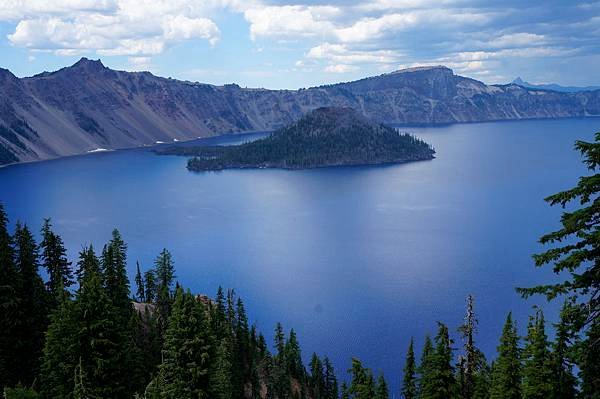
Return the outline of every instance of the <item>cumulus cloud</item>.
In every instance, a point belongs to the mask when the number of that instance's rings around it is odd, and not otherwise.
[[[573,56],[597,56],[600,49],[600,1],[576,2],[552,1],[549,5],[533,0],[200,0],[0,0],[0,21],[8,21],[14,27],[7,39],[12,45],[36,51],[51,51],[59,55],[70,55],[93,52],[105,56],[120,55],[129,57],[129,64],[135,67],[150,66],[152,57],[179,43],[190,41],[201,41],[213,46],[219,45],[222,30],[216,23],[223,14],[237,13],[235,21],[247,24],[247,36],[242,39],[254,41],[255,52],[281,51],[297,53],[289,61],[299,71],[316,70],[332,73],[350,73],[358,70],[389,71],[403,66],[445,64],[464,74],[497,78],[502,75],[498,71],[514,64],[532,63]]]
[[[222,6],[226,3],[197,2],[190,0],[158,0],[154,1],[144,0],[56,0],[51,2],[43,0],[4,0],[0,5],[0,19],[18,21],[14,31],[7,36],[11,44],[33,50],[51,50],[60,55],[71,55],[81,52],[92,51],[102,55],[122,55],[143,56],[159,54],[171,45],[188,40],[203,40],[214,46],[219,41],[220,30],[212,20],[205,16],[214,7]]]

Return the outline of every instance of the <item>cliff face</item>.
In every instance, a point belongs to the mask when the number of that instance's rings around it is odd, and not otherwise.
[[[111,70],[99,62],[83,58],[73,66],[27,78],[19,79],[7,70],[0,68],[0,164],[49,158],[83,153],[99,148],[112,149],[154,144],[158,141],[184,140],[232,132],[276,129],[298,119],[308,111],[325,106],[352,107],[371,119],[390,124],[430,124],[535,118],[555,118],[600,115],[600,91],[568,93],[529,89],[516,85],[492,86],[453,74],[452,70],[444,67],[415,68],[351,82],[300,90],[243,89],[236,85],[215,86],[160,78],[146,72],[127,72]]]

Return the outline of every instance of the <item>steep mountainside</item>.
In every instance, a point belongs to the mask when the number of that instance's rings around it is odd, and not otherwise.
[[[432,159],[435,152],[428,144],[408,134],[401,134],[395,129],[369,120],[352,109],[344,107],[322,107],[308,113],[297,121],[276,131],[268,137],[236,146],[188,147],[174,147],[162,153],[166,154],[195,155],[188,162],[188,169],[194,171],[219,170],[230,168],[273,168],[300,169],[348,165],[368,165],[398,163]]]
[[[147,72],[127,72],[111,70],[99,62],[83,58],[74,65],[57,71],[20,79],[7,70],[0,68],[0,164],[22,161],[37,160],[82,153],[100,148],[113,149],[153,144],[157,141],[183,140],[231,132],[276,129],[298,119],[308,111],[325,106],[341,106],[354,108],[369,118],[385,123],[410,124],[431,124],[531,118],[553,118],[600,115],[600,91],[565,93],[528,89],[517,85],[489,86],[475,80],[454,75],[451,69],[443,67],[414,68],[352,82],[298,90],[243,89],[236,85],[215,86],[157,77]]]

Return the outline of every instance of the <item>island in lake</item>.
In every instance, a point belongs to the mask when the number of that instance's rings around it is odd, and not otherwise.
[[[345,107],[323,107],[314,110],[295,122],[276,131],[268,137],[239,145],[229,146],[175,147],[160,151],[161,154],[182,155],[194,156],[188,161],[187,168],[192,171],[201,171],[220,170],[232,168],[268,168],[303,169],[333,166],[390,164],[433,159],[435,151],[429,144],[409,134],[399,133],[396,129],[371,121],[351,108]]]

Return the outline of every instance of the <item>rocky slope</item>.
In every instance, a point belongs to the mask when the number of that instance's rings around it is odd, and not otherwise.
[[[325,106],[341,106],[353,108],[372,119],[389,124],[432,124],[532,118],[555,118],[600,115],[600,91],[568,93],[529,89],[516,85],[489,86],[475,80],[455,75],[450,69],[443,67],[413,68],[351,82],[299,90],[243,89],[236,85],[216,86],[161,78],[146,72],[128,72],[111,70],[99,62],[83,58],[74,65],[57,71],[20,79],[7,70],[0,68],[0,164],[45,159],[88,152],[99,148],[112,149],[154,144],[158,141],[183,140],[232,132],[276,129],[298,119],[308,111]]]

